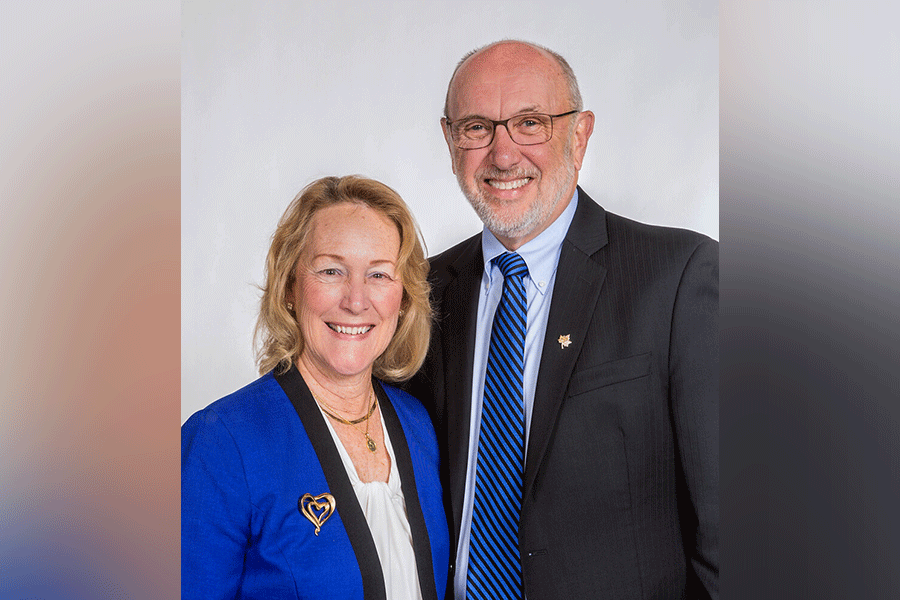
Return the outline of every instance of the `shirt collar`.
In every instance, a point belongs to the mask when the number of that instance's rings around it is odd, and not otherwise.
[[[530,282],[542,295],[546,292],[558,264],[559,251],[573,219],[577,206],[578,194],[577,188],[571,200],[558,218],[536,237],[515,251],[523,258],[528,268]],[[485,262],[484,271],[488,279],[488,285],[492,285],[495,273],[499,273],[499,268],[493,269],[490,260],[508,251],[501,243],[485,226],[482,237],[482,250]]]

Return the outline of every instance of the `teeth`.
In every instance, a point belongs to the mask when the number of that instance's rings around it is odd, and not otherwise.
[[[373,327],[371,326],[347,327],[338,325],[328,324],[331,329],[341,334],[358,335],[365,333]]]
[[[491,179],[487,181],[491,186],[498,189],[505,190],[515,189],[523,186],[528,183],[530,178],[524,178],[506,182]]]

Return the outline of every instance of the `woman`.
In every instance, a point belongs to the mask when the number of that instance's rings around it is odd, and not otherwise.
[[[427,264],[412,216],[398,194],[382,183],[358,177],[328,177],[311,183],[294,199],[279,222],[269,252],[257,331],[260,379],[194,414],[182,427],[182,598],[349,598],[432,599],[444,596],[448,565],[448,531],[441,500],[436,439],[429,417],[419,401],[382,381],[401,381],[411,377],[424,361],[430,333]]]

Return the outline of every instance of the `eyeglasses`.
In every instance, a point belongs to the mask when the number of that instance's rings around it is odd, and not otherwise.
[[[574,110],[555,115],[536,113],[517,115],[504,120],[494,120],[478,117],[452,121],[445,119],[451,138],[456,146],[462,149],[477,149],[489,146],[492,142],[497,127],[501,125],[506,128],[511,138],[516,144],[528,146],[545,143],[551,139],[553,131],[553,119],[567,116],[580,112]]]

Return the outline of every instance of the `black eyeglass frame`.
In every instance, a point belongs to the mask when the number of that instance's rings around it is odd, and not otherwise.
[[[577,109],[554,115],[542,113],[530,113],[514,115],[504,120],[495,120],[478,117],[473,119],[480,120],[491,123],[493,128],[489,139],[484,145],[471,147],[466,147],[460,146],[458,141],[454,139],[454,143],[458,148],[465,150],[471,150],[484,148],[491,145],[499,125],[501,125],[506,128],[511,140],[518,145],[525,146],[529,146],[538,145],[549,142],[552,138],[553,132],[553,119],[571,115],[582,112]],[[550,134],[548,138],[540,142],[522,144],[515,140],[508,126],[508,121],[529,116],[546,116],[550,118]],[[461,119],[451,121],[444,116],[444,121],[452,138],[454,138],[452,126],[452,124],[460,121]],[[462,121],[466,121],[468,119],[462,119]]]

